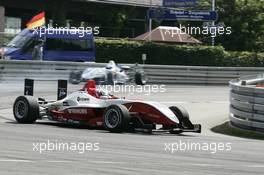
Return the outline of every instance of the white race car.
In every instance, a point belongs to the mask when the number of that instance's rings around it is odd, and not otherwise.
[[[13,111],[15,119],[20,123],[33,123],[37,120],[46,119],[66,123],[80,125],[86,125],[92,127],[104,128],[111,132],[121,132],[134,131],[151,133],[152,131],[165,132],[169,132],[172,134],[178,134],[182,132],[192,132],[201,133],[201,125],[192,123],[189,118],[188,112],[181,107],[177,106],[168,107],[162,103],[139,100],[131,100],[114,96],[106,92],[97,90],[94,80],[89,80],[86,84],[84,88],[80,90],[67,95],[67,81],[63,80],[58,81],[57,101],[47,101],[42,98],[33,98],[34,80],[27,79],[25,82],[24,93],[25,96],[21,96],[17,97],[13,106]]]
[[[125,84],[129,82],[133,82],[133,81],[138,85],[145,85],[147,81],[143,70],[140,70],[137,65],[132,69],[128,66],[121,66],[117,65],[114,61],[109,61],[109,63],[103,68],[88,68],[83,71],[84,72],[78,71],[74,71],[70,73],[70,75],[69,82],[73,84],[78,84],[83,81],[91,80],[95,80],[97,84]],[[127,72],[129,71],[127,70],[133,70],[132,73],[133,75],[129,76]]]

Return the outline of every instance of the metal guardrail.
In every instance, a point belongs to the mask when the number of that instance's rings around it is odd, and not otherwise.
[[[154,81],[149,82],[156,82],[168,84],[192,84],[215,85],[227,85],[230,80],[236,78],[246,75],[255,75],[264,72],[264,68],[246,67],[217,67],[195,66],[190,66],[160,65],[145,65],[144,68],[149,79]]]
[[[185,66],[163,65],[141,65],[144,69],[148,78],[148,83],[169,84],[192,84],[213,85],[211,84],[220,85],[227,85],[230,80],[236,78],[240,77],[244,75],[249,75],[256,74],[264,72],[264,68],[254,68],[250,67],[248,68],[226,67],[217,67],[195,66]],[[69,73],[74,70],[83,70],[88,67],[101,67],[105,66],[105,63],[83,63],[69,62],[37,61],[28,61],[6,60],[0,60],[0,82],[17,81],[22,81],[26,78],[32,78],[36,80],[46,80],[69,79]]]
[[[25,78],[29,78],[37,80],[49,81],[61,79],[68,79],[69,77],[70,72],[74,70],[83,70],[88,67],[103,67],[106,65],[103,63],[88,63],[68,62],[64,62],[42,61],[29,61],[7,60],[0,60],[0,82],[20,81],[24,81]]]
[[[250,76],[244,77],[230,81],[230,89],[231,87],[230,94],[230,120],[232,125],[252,130],[255,130],[264,132],[264,74],[260,74],[256,76]],[[259,85],[258,87],[255,85]]]

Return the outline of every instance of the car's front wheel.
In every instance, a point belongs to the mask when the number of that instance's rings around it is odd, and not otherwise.
[[[179,120],[179,124],[184,127],[191,128],[193,128],[193,124],[191,122],[189,118],[189,115],[186,109],[180,106],[172,106],[168,108],[175,114],[175,115],[178,119]]]
[[[123,132],[128,129],[128,128],[130,117],[128,109],[123,105],[111,105],[105,110],[104,117],[104,125],[107,130],[111,132],[115,132],[118,133]]]
[[[13,106],[13,113],[15,118],[17,122],[22,123],[34,123],[39,117],[39,106],[38,102],[34,97],[30,96],[19,96],[15,101],[15,102]]]

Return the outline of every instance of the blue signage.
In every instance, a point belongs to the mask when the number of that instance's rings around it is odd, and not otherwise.
[[[196,1],[198,0],[163,0],[163,6],[166,7],[189,7],[194,6],[196,5]]]
[[[163,9],[159,8],[161,9],[150,9],[149,12],[149,18],[159,20],[177,20],[194,21],[216,21],[218,16],[216,11],[191,11],[177,10],[167,9]]]

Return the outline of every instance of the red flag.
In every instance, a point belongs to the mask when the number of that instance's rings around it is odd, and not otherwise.
[[[31,29],[39,27],[45,25],[45,12],[42,12],[32,18],[26,25],[28,29]]]

